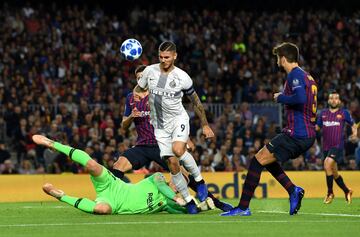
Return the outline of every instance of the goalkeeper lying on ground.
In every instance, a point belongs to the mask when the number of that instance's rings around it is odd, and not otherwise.
[[[88,169],[97,195],[95,201],[84,198],[80,198],[68,196],[62,191],[47,183],[43,187],[44,192],[72,206],[85,212],[99,214],[125,214],[154,213],[165,211],[171,213],[186,213],[186,208],[184,208],[185,202],[182,198],[177,197],[175,193],[166,182],[164,177],[161,173],[157,173],[135,184],[128,184],[117,178],[108,170],[94,160],[85,152],[51,140],[44,136],[35,134],[32,138],[36,144],[45,146],[63,153],[71,158],[75,162],[80,164]],[[203,202],[201,209],[206,208]]]

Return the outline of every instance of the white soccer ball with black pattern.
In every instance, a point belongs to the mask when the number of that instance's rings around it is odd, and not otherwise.
[[[142,52],[142,47],[139,41],[135,39],[126,39],[122,44],[120,48],[120,52],[123,57],[127,60],[132,61],[137,59],[141,56]]]

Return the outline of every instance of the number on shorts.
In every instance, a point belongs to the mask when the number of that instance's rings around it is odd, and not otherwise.
[[[185,129],[185,125],[183,124],[181,124],[180,128],[181,126],[181,131],[182,133]]]

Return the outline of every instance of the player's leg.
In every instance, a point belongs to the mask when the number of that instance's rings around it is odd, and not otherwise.
[[[32,139],[36,144],[45,146],[51,149],[54,149],[68,156],[72,160],[77,163],[78,163],[87,168],[92,176],[99,176],[102,172],[103,167],[94,160],[85,152],[67,145],[64,145],[60,143],[47,138],[47,137],[40,135],[33,135]]]
[[[225,212],[230,211],[233,207],[232,205],[225,202],[221,201],[215,197],[213,195],[211,192],[208,192],[208,197],[211,198],[216,208],[217,208]],[[193,176],[188,174],[189,182],[188,186],[193,190],[196,192],[197,190],[197,184]]]
[[[328,155],[330,153],[326,152],[326,157],[324,160],[324,170],[326,175],[327,193],[324,199],[324,204],[329,204],[333,201],[334,197],[333,188],[333,183],[334,177],[333,170],[334,164],[336,164],[335,160]]]
[[[135,146],[125,151],[114,164],[113,167],[113,171],[112,171],[115,176],[121,179],[123,179],[124,175],[124,173],[130,170],[136,170],[142,168],[147,162],[147,155],[148,147],[142,146]]]
[[[208,194],[207,187],[204,181],[197,164],[196,163],[193,157],[186,149],[186,143],[179,141],[174,141],[173,144],[173,151],[177,157],[180,157],[180,162],[189,173],[194,177],[196,184],[196,189],[197,195],[200,201],[203,202],[207,198]]]
[[[336,183],[343,191],[345,195],[345,199],[348,204],[351,204],[352,200],[352,196],[353,192],[350,188],[347,187],[341,175],[338,174],[338,162],[340,162],[342,158],[343,152],[341,149],[331,149],[329,155],[335,159],[333,159],[334,161],[332,167],[331,166],[332,170],[333,176]]]
[[[96,204],[94,201],[84,198],[78,198],[69,196],[65,194],[62,190],[55,188],[52,184],[46,183],[43,187],[43,191],[49,195],[76,208],[85,212],[90,213],[94,213],[94,211]]]
[[[132,170],[132,166],[130,162],[127,158],[126,156],[122,155],[123,156],[119,156],[119,157],[115,163],[114,162],[112,173],[118,178],[123,179],[124,175],[124,173],[130,170]]]
[[[144,150],[146,154],[146,157],[148,161],[154,161],[158,164],[164,169],[168,171],[169,171],[169,169],[166,163],[160,156],[160,150],[158,146],[153,146],[155,147],[146,147]],[[215,206],[216,207],[223,211],[228,211],[233,208],[233,206],[227,203],[221,201],[215,197],[209,192],[208,193],[208,197],[212,199]],[[192,175],[188,174],[188,172],[186,172],[186,176],[187,175],[189,180],[188,185],[193,191],[197,192],[197,183]],[[182,171],[184,174],[183,170]]]
[[[107,214],[111,214],[111,208],[108,204],[104,203],[100,203],[96,204],[95,201],[85,198],[79,198],[66,195],[62,190],[55,188],[52,184],[46,183],[42,188],[45,193],[57,199],[62,202],[66,203],[80,210],[88,213]]]
[[[103,167],[97,163],[97,162],[90,158],[88,154],[83,151],[79,150],[63,144],[51,140],[44,136],[40,135],[34,135],[32,138],[36,144],[45,146],[51,149],[54,149],[58,151],[63,153],[68,156],[74,161],[82,165],[87,168],[92,176],[95,177],[100,176],[103,170]],[[63,202],[67,203],[77,208],[86,212],[93,213],[97,213],[97,209],[101,212],[98,214],[103,214],[104,208],[107,204],[106,203],[102,204],[97,208],[97,205],[94,201],[84,198],[79,198],[68,196],[64,194],[59,196],[55,193],[62,193],[56,191],[61,191],[50,185],[44,184],[43,190],[48,194],[56,198]]]
[[[283,161],[288,160],[288,151],[282,148],[289,142],[285,134],[280,134],[273,138],[270,143],[265,146],[252,158],[244,184],[242,193],[240,201],[237,207],[233,209],[229,212],[222,214],[223,216],[244,215],[252,215],[249,209],[249,205],[255,190],[259,183],[262,170],[266,168],[273,176],[288,192],[290,196],[290,215],[295,214],[300,207],[303,194],[303,189],[294,185],[276,160]]]
[[[187,187],[187,183],[185,179],[180,170],[180,166],[178,158],[174,154],[172,150],[172,141],[171,136],[172,135],[161,129],[155,129],[154,131],[160,150],[160,156],[166,160],[171,175],[171,179],[177,190],[183,197],[187,204],[188,213],[193,214],[197,213],[196,205],[193,201]]]
[[[190,125],[187,116],[180,116],[174,124],[174,130],[172,136],[172,149],[174,154],[179,158],[180,162],[189,173],[193,176],[195,180],[197,185],[196,190],[198,198],[202,203],[207,198],[208,194],[207,187],[205,183],[198,167],[192,155],[187,150],[186,145],[189,138]]]

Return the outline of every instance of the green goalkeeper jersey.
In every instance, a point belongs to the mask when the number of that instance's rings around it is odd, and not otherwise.
[[[128,184],[113,176],[110,171],[105,169],[101,176],[97,177],[91,177],[94,184],[97,195],[96,202],[107,202],[112,208],[112,214],[141,214],[154,213],[164,211],[171,213],[186,213],[185,208],[180,206],[172,200],[175,194],[165,182],[165,180],[161,173],[157,173],[135,184]]]

